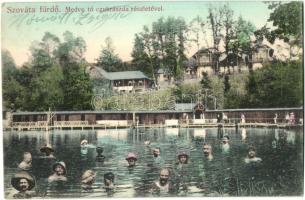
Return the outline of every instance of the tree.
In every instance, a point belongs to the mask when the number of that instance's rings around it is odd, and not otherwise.
[[[152,70],[151,72],[150,65],[150,61],[149,57],[145,51],[144,41],[143,40],[141,36],[137,34],[135,34],[134,46],[131,55],[133,59],[132,60],[132,64],[136,69],[140,70],[150,77],[153,77]]]
[[[244,53],[248,55],[249,56],[249,60],[252,60],[252,53],[255,49],[255,46],[251,45],[251,36],[253,36],[256,29],[254,25],[249,21],[244,20],[241,16],[240,16],[237,21],[235,29],[236,35],[236,40],[230,44],[231,46],[232,51],[237,55],[240,53]],[[252,71],[252,62],[249,62],[248,64],[248,68],[251,73]]]
[[[216,108],[218,109],[222,109],[224,106],[224,85],[222,80],[223,79],[217,76],[213,76],[211,79],[211,87],[210,96],[215,102],[212,103],[216,103]]]
[[[91,110],[92,108],[91,104],[91,100],[93,96],[93,83],[89,76],[85,71],[85,69],[81,66],[74,66],[70,68],[77,68],[77,70],[71,70],[67,76],[66,74],[63,81],[62,81],[64,96],[64,104],[63,109],[68,110]]]
[[[2,77],[3,83],[4,81],[12,79],[16,75],[17,71],[16,65],[15,62],[10,53],[8,50],[2,50]]]
[[[247,85],[247,95],[246,102],[243,106],[254,107],[297,107],[303,105],[303,75],[302,77],[303,67],[300,62],[295,62],[281,63],[279,62],[277,63],[270,64],[261,69],[254,71],[252,75],[250,75],[248,84]]]
[[[225,36],[225,52],[227,56],[226,57],[226,66],[223,67],[228,67],[229,70],[228,62],[229,64],[229,56],[228,56],[231,50],[230,45],[229,45],[231,41],[234,37],[234,25],[233,14],[234,14],[232,9],[227,5],[229,4],[225,4],[222,10],[222,11],[224,15],[223,23]],[[230,69],[229,72],[230,74]],[[225,72],[225,69],[224,70]]]
[[[41,42],[36,41],[32,42],[30,49],[31,53],[31,58],[30,62],[33,67],[33,70],[38,74],[43,71],[49,68],[56,62],[55,58],[56,54],[56,51],[60,43],[60,41],[58,37],[54,35],[49,32],[46,32],[43,37]]]
[[[56,51],[56,56],[59,62],[59,63],[63,68],[63,72],[65,73],[70,70],[68,67],[74,66],[78,66],[74,64],[77,63],[83,63],[85,62],[84,58],[84,54],[86,50],[86,44],[83,38],[79,37],[74,37],[74,36],[71,32],[67,31],[63,33],[64,38],[64,42],[60,43]],[[72,64],[74,65],[69,65]]]
[[[247,74],[240,74],[236,76],[231,76],[229,80],[228,79],[228,83],[230,86],[229,90],[225,93],[224,108],[228,109],[232,108],[234,109],[243,107],[244,106],[243,102],[244,103],[247,93],[246,87],[246,83],[248,83],[248,79],[249,75]]]
[[[138,56],[134,57],[134,61],[136,57],[138,63],[141,61],[138,59],[143,59],[143,63],[145,63],[145,66],[149,66],[150,71],[149,74],[156,82],[154,75],[158,69],[162,68],[169,72],[169,74],[177,80],[182,78],[183,70],[183,64],[187,59],[185,53],[185,47],[187,40],[186,35],[188,28],[183,18],[168,17],[167,19],[161,18],[157,21],[152,23],[151,31],[148,26],[144,26],[142,32],[136,35],[135,44],[137,47],[134,46],[134,50],[138,50],[133,52],[133,56]],[[144,53],[140,55],[139,51],[141,48],[144,49]],[[142,39],[142,43],[138,42]],[[136,55],[135,52],[139,52]]]
[[[224,93],[227,93],[230,89],[231,86],[229,81],[229,77],[230,76],[226,75],[224,77]]]
[[[211,80],[209,78],[207,73],[205,72],[202,73],[203,76],[201,82],[200,82],[204,90],[205,89],[211,89]]]
[[[196,101],[198,98],[198,96],[200,89],[201,86],[197,83],[193,83],[187,84],[188,83],[184,84],[177,84],[174,91],[175,96],[178,103],[196,103]]]
[[[217,72],[219,71],[219,60],[220,54],[219,49],[219,45],[221,38],[221,32],[223,25],[223,18],[224,14],[221,7],[217,9],[218,8],[209,7],[208,12],[208,18],[210,26],[212,32],[213,46],[214,51],[213,56],[213,67],[216,73]]]
[[[114,49],[115,51],[112,40],[109,36],[105,40],[105,44],[104,48],[103,46],[99,57],[97,60],[97,65],[101,67],[105,70],[110,72],[121,71],[122,71],[122,62],[118,55],[114,53]]]
[[[64,102],[64,96],[62,87],[63,80],[64,78],[61,67],[57,65],[53,65],[52,67],[41,73],[41,75],[34,78],[31,82],[30,88],[32,88],[30,99],[31,104],[28,105],[30,105],[29,109],[31,110],[40,111],[44,111],[49,109],[50,108],[53,110],[57,110],[61,108]]]
[[[272,31],[277,37],[287,40],[291,39],[291,38],[295,39],[300,40],[302,36],[303,26],[303,19],[302,14],[303,2],[299,1],[291,1],[293,2],[283,3],[281,2],[277,3],[273,3],[269,4],[269,9],[273,10],[272,11],[268,20],[268,21],[273,22],[273,26],[277,28],[276,29]]]

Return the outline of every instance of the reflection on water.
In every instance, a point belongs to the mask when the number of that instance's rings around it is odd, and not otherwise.
[[[18,192],[10,184],[10,179],[18,170],[17,166],[22,160],[24,151],[31,152],[33,159],[32,168],[29,172],[34,175],[37,183],[34,189],[37,198],[43,198],[86,197],[90,198],[113,197],[142,197],[153,196],[149,192],[154,181],[159,180],[159,172],[162,167],[168,167],[171,171],[169,180],[176,186],[175,192],[168,194],[159,193],[163,196],[266,196],[299,195],[303,194],[303,138],[301,130],[286,130],[253,128],[247,129],[224,129],[218,130],[217,128],[201,129],[157,128],[159,129],[121,129],[89,131],[16,132],[4,132],[4,147],[5,193],[7,197]],[[68,183],[60,183],[48,184],[47,179],[53,172],[51,166],[58,160],[66,162]],[[81,183],[81,178],[84,172],[89,169],[96,172],[95,180],[90,190],[83,190]],[[254,163],[248,164],[244,163],[249,145],[255,147],[257,156],[263,159],[259,165]],[[57,159],[46,159],[41,156],[40,148],[48,142],[55,150],[54,155]],[[103,176],[110,171],[114,174],[114,189],[106,191]],[[189,156],[189,164],[177,167],[177,153],[183,149]],[[128,167],[125,158],[128,152],[133,152],[139,156],[135,167]],[[213,150],[213,158],[208,160],[203,154],[203,143],[209,143]],[[151,150],[160,146],[162,163],[155,162]],[[91,147],[82,152],[80,141],[87,139]],[[102,147],[103,158],[102,162],[97,159],[98,154],[95,147]],[[227,146],[223,144],[221,135],[229,135],[230,140]],[[150,145],[145,145],[143,141],[150,141]]]

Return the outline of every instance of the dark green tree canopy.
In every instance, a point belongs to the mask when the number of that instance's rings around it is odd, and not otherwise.
[[[115,49],[113,45],[112,39],[109,37],[108,36],[105,40],[105,45],[102,49],[99,57],[97,60],[97,66],[101,67],[105,70],[111,72],[122,71],[122,61],[119,57],[118,54],[115,53]]]
[[[275,33],[277,37],[283,38],[287,40],[291,38],[291,35],[295,39],[300,39],[301,36],[302,38],[303,24],[303,15],[302,17],[303,2],[299,1],[292,1],[292,2],[285,3],[287,2],[273,3],[269,4],[269,9],[272,9],[272,13],[271,13],[269,18],[268,21],[273,22],[273,26],[277,27],[276,28],[273,32]]]

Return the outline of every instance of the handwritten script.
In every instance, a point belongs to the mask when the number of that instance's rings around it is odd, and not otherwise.
[[[65,25],[71,25],[84,26],[86,25],[90,28],[87,30],[93,32],[99,29],[107,22],[111,20],[118,20],[126,17],[132,14],[132,12],[88,12],[76,12],[54,13],[43,14],[39,13],[24,13],[14,14],[8,24],[10,28],[15,27],[21,27],[25,25],[29,26],[32,25],[39,25],[45,23],[53,23]]]

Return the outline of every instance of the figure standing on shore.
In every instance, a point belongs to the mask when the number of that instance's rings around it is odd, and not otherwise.
[[[242,112],[241,117],[241,123],[244,124],[245,122],[245,116]]]
[[[290,114],[289,120],[290,124],[294,125],[295,123],[295,115],[292,111]]]
[[[19,169],[26,170],[30,170],[32,166],[32,156],[30,152],[24,152],[23,155],[23,160],[18,166]]]
[[[274,124],[277,124],[278,114],[276,112],[275,115],[273,119],[274,120]]]

